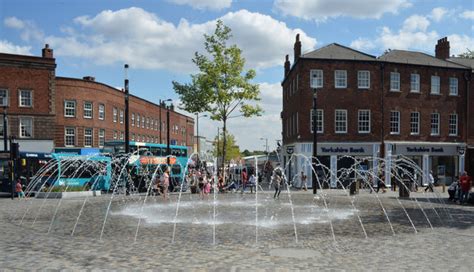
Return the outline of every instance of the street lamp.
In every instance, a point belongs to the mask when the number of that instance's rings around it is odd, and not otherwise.
[[[8,135],[7,130],[7,107],[6,101],[2,101],[4,102],[3,105],[3,130],[4,148],[5,153],[8,149],[8,143],[7,139]],[[5,97],[2,97],[2,100],[5,100]]]
[[[130,153],[130,145],[129,140],[130,142],[129,133],[129,88],[128,71],[129,65],[125,63],[124,67],[125,77],[124,83],[125,99],[125,153],[128,154]]]
[[[316,168],[317,160],[316,158],[317,154],[317,89],[313,87],[313,125],[312,123],[313,129],[313,142],[312,161],[313,167],[312,176],[312,180],[313,194],[317,194],[317,184],[316,186],[317,178]]]
[[[159,99],[159,121],[160,137],[160,144],[163,143],[162,138],[162,122],[161,109],[164,102],[169,102],[173,100],[169,99],[163,100]]]
[[[196,124],[197,132],[196,130],[197,144],[197,149],[198,159],[199,159],[200,153],[200,149],[199,132],[199,118],[202,117],[207,117],[209,116],[205,114],[201,116],[199,116],[199,113],[196,113]]]
[[[262,138],[264,137],[260,138],[260,140],[265,140],[265,151],[268,157],[268,138]]]

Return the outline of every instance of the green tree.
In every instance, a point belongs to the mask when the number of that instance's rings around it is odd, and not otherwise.
[[[233,135],[229,133],[225,133],[226,141],[225,142],[225,148],[223,148],[224,143],[223,138],[224,140],[224,133],[222,132],[221,132],[218,139],[216,135],[216,138],[214,140],[214,155],[218,157],[219,156],[223,156],[223,151],[226,150],[225,159],[226,161],[230,161],[232,159],[236,159],[240,157],[240,150],[238,145],[236,145],[236,141],[234,136]]]
[[[230,117],[242,117],[260,116],[263,110],[257,105],[250,103],[260,100],[258,84],[252,84],[250,81],[255,78],[256,72],[252,69],[244,71],[245,60],[241,55],[242,51],[235,45],[228,46],[227,42],[231,36],[231,29],[223,24],[222,20],[218,20],[215,31],[213,35],[204,35],[205,40],[204,44],[207,54],[203,54],[196,52],[192,62],[199,68],[199,73],[191,75],[191,83],[183,84],[173,81],[173,88],[179,96],[182,102],[181,108],[192,113],[208,112],[213,120],[219,121],[223,123],[223,130],[224,140],[222,154],[222,158],[227,158],[226,154],[228,146],[226,142],[227,123]]]
[[[468,51],[458,55],[458,57],[472,59],[474,59],[474,51],[473,51],[469,49],[466,50]]]

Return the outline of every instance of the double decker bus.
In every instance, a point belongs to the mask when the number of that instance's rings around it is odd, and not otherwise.
[[[167,144],[162,144],[141,142],[129,141],[131,154],[128,159],[128,164],[132,167],[131,174],[134,178],[135,186],[141,191],[144,189],[139,184],[144,184],[143,182],[136,181],[145,177],[151,178],[157,167],[160,167],[157,173],[162,173],[168,166],[170,169],[170,175],[172,182],[170,186],[172,190],[173,185],[179,185],[182,181],[186,165],[188,161],[188,151],[186,146],[170,145],[170,150],[169,163],[168,165]],[[110,141],[104,143],[103,153],[115,156],[125,153],[125,141]]]

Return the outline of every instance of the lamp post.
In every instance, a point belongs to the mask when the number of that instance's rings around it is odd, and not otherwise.
[[[129,140],[130,142],[129,133],[129,105],[129,88],[128,71],[129,65],[125,63],[124,67],[125,77],[124,81],[125,101],[125,153],[128,154],[130,153],[130,145]]]
[[[3,111],[3,129],[4,147],[4,148],[5,153],[8,149],[8,143],[7,139],[8,135],[7,130],[7,108],[6,101],[2,101],[4,102]],[[5,99],[5,97],[2,97],[2,99]]]
[[[162,122],[162,117],[161,112],[162,104],[165,102],[173,101],[170,99],[163,100],[159,99],[159,121],[160,137],[160,144],[163,143],[162,138],[162,127],[163,129]]]
[[[312,123],[313,129],[313,142],[312,161],[313,167],[312,176],[312,180],[313,194],[317,194],[317,175],[316,170],[317,158],[316,160],[317,152],[317,89],[313,87],[313,125]]]
[[[200,149],[199,132],[199,118],[202,117],[207,117],[209,116],[205,114],[201,116],[199,116],[199,113],[196,113],[196,131],[197,145],[197,149],[198,159],[200,155]]]

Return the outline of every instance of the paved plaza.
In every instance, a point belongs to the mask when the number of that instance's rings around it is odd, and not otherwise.
[[[178,211],[176,211],[178,195],[173,195],[166,204],[160,196],[141,196],[108,195],[83,199],[31,199],[24,201],[1,199],[0,224],[2,230],[0,242],[0,266],[3,270],[32,269],[95,269],[231,271],[264,270],[281,271],[304,270],[349,270],[472,271],[474,264],[472,253],[474,242],[474,207],[446,203],[447,193],[412,193],[412,199],[398,199],[398,193],[373,194],[363,191],[354,197],[348,196],[341,190],[324,190],[315,197],[309,192],[297,191],[285,192],[275,201],[271,191],[258,193],[257,200],[255,194],[226,193],[202,201],[198,195],[182,194]],[[105,218],[110,203],[109,215]]]

